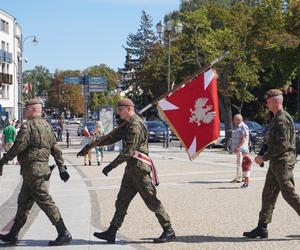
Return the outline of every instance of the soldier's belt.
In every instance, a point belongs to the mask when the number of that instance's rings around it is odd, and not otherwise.
[[[133,157],[150,166],[152,175],[152,183],[156,186],[158,186],[159,185],[159,181],[157,171],[151,158],[147,155],[141,152],[137,151],[135,151],[135,153]]]

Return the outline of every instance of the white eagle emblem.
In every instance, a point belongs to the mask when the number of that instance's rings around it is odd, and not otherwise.
[[[211,106],[213,105],[207,105],[208,98],[203,97],[196,100],[195,105],[194,104],[195,109],[190,109],[191,115],[189,122],[191,123],[195,122],[199,127],[201,124],[201,122],[208,124],[209,123],[213,120],[216,115],[216,113],[215,111],[211,111],[213,107]]]

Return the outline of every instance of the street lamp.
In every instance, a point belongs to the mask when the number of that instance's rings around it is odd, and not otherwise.
[[[177,22],[174,26],[174,21],[172,20],[168,20],[165,27],[160,20],[156,26],[156,30],[159,35],[160,38],[160,40],[165,30],[168,38],[168,77],[167,81],[168,91],[170,91],[171,85],[171,44],[172,40],[171,36],[174,35],[181,33],[183,28],[183,24],[179,22]],[[167,131],[167,140],[166,147],[169,147],[169,143],[170,137],[169,131]]]
[[[21,52],[21,56],[19,57],[18,58],[18,76],[19,74],[18,83],[19,86],[18,91],[18,119],[20,123],[22,123],[23,117],[22,103],[23,95],[23,85],[22,68],[22,55],[24,51],[24,47],[25,41],[26,41],[31,38],[33,38],[32,41],[32,43],[37,45],[39,41],[35,35],[31,35],[24,38],[23,39],[21,35],[21,42],[20,40],[21,49],[20,47]]]
[[[168,91],[170,90],[171,72],[171,49],[172,35],[175,35],[181,33],[183,28],[183,24],[179,22],[174,25],[174,21],[172,20],[168,20],[165,27],[160,20],[156,26],[156,30],[159,35],[160,39],[161,38],[165,30],[168,38]]]

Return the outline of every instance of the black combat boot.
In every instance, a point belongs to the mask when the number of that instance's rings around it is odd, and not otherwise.
[[[95,231],[94,236],[99,239],[106,240],[107,242],[107,243],[111,244],[115,244],[115,241],[117,229],[116,227],[111,225],[107,230],[107,231],[102,232],[100,233],[96,232]]]
[[[257,227],[252,230],[253,231],[248,232],[244,232],[243,235],[244,236],[248,238],[259,238],[257,237],[264,239],[268,238],[268,236],[267,223],[263,223],[259,222]]]
[[[7,234],[0,234],[0,240],[4,242],[6,242],[12,244],[16,244],[18,241],[18,236],[20,229],[20,227],[15,223],[14,223],[9,233]]]
[[[166,228],[165,228],[163,232],[160,237],[153,240],[154,243],[163,243],[172,241],[176,239],[176,237],[175,232],[171,226],[170,226]]]
[[[58,246],[70,243],[72,241],[72,237],[68,230],[67,230],[63,221],[62,219],[56,226],[55,224],[56,229],[58,233],[58,235],[55,241],[49,241],[48,245],[51,246]]]
[[[90,160],[89,161],[89,166],[93,165],[92,164]]]

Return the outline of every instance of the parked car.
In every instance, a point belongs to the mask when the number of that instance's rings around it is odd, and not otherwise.
[[[168,132],[171,141],[171,132],[167,127],[164,123],[158,120],[154,120],[152,121],[148,121],[146,122],[148,130],[148,132],[149,138],[148,136],[149,141],[163,141],[164,137],[165,135],[166,137]]]
[[[71,118],[68,120],[68,124],[80,124],[81,122],[79,118]]]
[[[80,124],[77,130],[77,135],[80,136],[84,136],[84,130],[85,126],[86,126],[90,133],[93,134],[95,133],[95,129],[96,125],[95,122],[88,122],[86,123]]]
[[[225,125],[224,123],[220,123],[220,137],[213,143],[208,145],[208,148],[217,147],[224,147],[225,143]]]
[[[59,126],[58,122],[54,121],[51,121],[50,124],[55,132],[57,132],[57,131],[59,127]]]
[[[297,155],[300,154],[300,123],[298,122],[294,122],[295,129],[296,135],[296,153]]]
[[[263,126],[258,123],[254,121],[244,121],[244,123],[248,126],[250,134],[253,136],[258,135],[256,134],[261,134],[266,132],[266,130]]]

